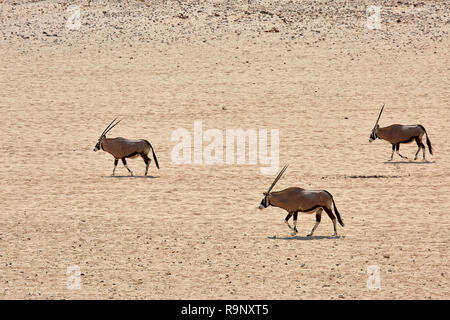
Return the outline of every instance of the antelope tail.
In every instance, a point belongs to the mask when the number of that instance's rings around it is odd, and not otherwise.
[[[148,140],[145,140],[145,141],[148,145],[151,150],[152,150],[153,158],[155,162],[156,167],[159,169],[159,166],[157,158],[153,148],[151,144]]]
[[[339,213],[335,204],[334,198],[332,198],[334,209],[335,213],[337,217],[337,219],[341,226],[344,227],[344,224]]]
[[[157,158],[153,148],[152,149],[153,158],[155,162],[157,168],[159,169],[159,166]]]
[[[426,141],[430,154],[433,155],[431,141],[430,141],[427,133],[425,128],[421,125],[419,126],[424,130],[426,137]]]
[[[433,155],[431,142],[430,141],[426,132],[426,140],[429,151],[431,155]]]
[[[341,226],[344,227],[344,224],[342,219],[341,218],[340,213],[339,213],[335,204],[334,198],[328,191],[324,190],[322,191],[324,191],[330,196],[332,200],[335,213],[337,217],[337,219]]]

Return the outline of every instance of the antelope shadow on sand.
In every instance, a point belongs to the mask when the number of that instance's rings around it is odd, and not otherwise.
[[[102,176],[105,178],[114,178],[118,179],[131,178],[131,179],[136,178],[151,179],[155,179],[160,177],[158,176],[152,176],[146,175],[148,176],[140,176],[132,175],[134,176],[128,175],[115,175],[113,176]]]
[[[437,162],[435,161],[414,161],[410,160],[412,161],[385,161],[384,164],[414,164],[421,165],[430,164],[434,164]]]
[[[277,237],[278,236],[267,237],[268,239],[275,240],[314,240],[333,239],[342,239],[346,237],[344,236],[316,236],[312,235],[314,236],[295,236]]]

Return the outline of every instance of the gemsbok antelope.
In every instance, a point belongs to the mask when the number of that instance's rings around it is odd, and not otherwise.
[[[418,146],[418,149],[413,160],[417,160],[417,156],[421,149],[423,150],[423,160],[425,160],[425,146],[422,142],[422,138],[425,133],[426,141],[430,154],[433,155],[432,146],[425,129],[422,125],[405,125],[395,124],[385,127],[379,127],[378,122],[380,118],[384,108],[384,103],[377,120],[369,138],[369,142],[373,142],[375,139],[379,138],[387,141],[392,144],[392,151],[390,159],[387,161],[392,161],[394,152],[395,150],[401,158],[407,159],[407,157],[403,156],[399,153],[399,148],[401,143],[411,143],[414,139]]]
[[[333,236],[337,236],[336,219],[332,210],[332,206],[339,222],[342,227],[345,226],[337,209],[332,195],[327,190],[307,190],[296,187],[292,187],[282,190],[283,191],[271,192],[271,191],[286,169],[287,164],[280,172],[270,187],[267,192],[263,192],[264,196],[258,208],[261,209],[271,206],[278,207],[286,210],[288,214],[285,219],[287,226],[294,231],[291,235],[295,235],[298,231],[296,227],[298,212],[310,214],[316,213],[316,222],[311,232],[306,236],[312,236],[321,221],[321,216],[323,209],[325,211],[333,222],[334,232]],[[293,215],[293,229],[289,223],[289,220]]]
[[[141,156],[146,164],[145,175],[147,175],[149,166],[152,160],[147,156],[151,149],[157,169],[159,169],[159,165],[153,148],[149,141],[141,139],[139,140],[133,140],[120,137],[114,138],[107,138],[106,134],[118,124],[121,120],[114,122],[118,119],[116,118],[109,124],[103,132],[94,148],[95,152],[101,149],[111,154],[114,158],[114,167],[112,176],[114,176],[118,160],[121,159],[123,164],[133,177],[133,173],[127,166],[126,158],[134,158],[138,156]]]

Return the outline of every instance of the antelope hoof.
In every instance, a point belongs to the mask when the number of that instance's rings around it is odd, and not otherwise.
[[[339,235],[335,232],[333,235],[333,237],[337,237]]]
[[[294,232],[290,232],[292,233],[289,235],[294,236],[298,233],[296,231],[292,231]]]
[[[307,233],[307,237],[311,237],[312,235],[312,233],[308,234]]]

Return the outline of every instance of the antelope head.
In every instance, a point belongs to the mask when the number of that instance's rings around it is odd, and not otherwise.
[[[383,105],[380,112],[377,120],[369,138],[369,142],[372,142],[378,138],[377,133],[379,127],[378,123],[382,113],[385,105],[383,103]]]
[[[100,136],[100,137],[98,140],[98,141],[93,150],[95,152],[101,149],[101,144],[103,140],[104,139],[106,138],[106,134],[122,120],[120,120],[116,122],[114,122],[118,119],[116,117],[106,128]]]
[[[268,197],[271,191],[275,185],[281,177],[285,171],[287,169],[288,165],[285,165],[281,171],[279,173],[268,190],[268,191],[263,193],[264,197],[258,207],[260,209],[267,208],[269,205]]]

